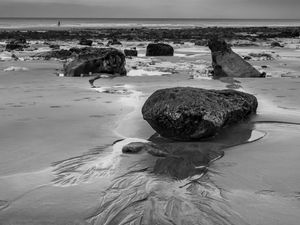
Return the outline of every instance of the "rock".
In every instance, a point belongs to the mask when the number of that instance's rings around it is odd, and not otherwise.
[[[26,48],[29,47],[25,39],[21,38],[19,39],[11,40],[6,46],[6,51],[10,51],[14,50],[23,51],[25,47]]]
[[[122,43],[116,39],[111,39],[113,40],[109,40],[107,44],[107,46],[114,45],[122,45]]]
[[[96,55],[94,54],[88,54],[79,53],[78,57],[74,60],[64,66],[64,72],[65,76],[77,77],[84,75],[89,75],[95,73],[106,73],[115,75],[117,74],[121,76],[126,76],[125,61],[125,55],[121,52],[116,49],[112,48],[99,48]]]
[[[147,45],[146,56],[172,56],[174,55],[174,51],[173,47],[167,44],[161,43],[151,43]]]
[[[265,52],[261,53],[249,53],[249,56],[255,59],[255,60],[264,61],[270,61],[274,60],[274,58],[271,54],[267,53],[263,53]]]
[[[124,52],[125,56],[130,56],[137,57],[138,55],[138,53],[136,49],[125,49]]]
[[[87,38],[83,38],[79,41],[79,45],[83,45],[92,46],[93,41],[91,40],[85,39]]]
[[[212,136],[216,134],[221,129],[230,125],[237,123],[246,119],[252,114],[256,113],[257,106],[258,104],[255,96],[245,93],[232,90],[210,90],[188,87],[176,87],[178,88],[173,88],[158,90],[149,97],[145,103],[142,109],[143,118],[149,123],[154,130],[162,136],[170,139],[187,141],[188,140],[195,140]]]
[[[278,42],[275,41],[271,43],[271,47],[274,47],[272,48],[276,47],[280,47],[281,48],[285,46],[283,46]]]
[[[125,153],[137,153],[144,149],[145,147],[145,143],[139,142],[133,142],[131,143],[130,143],[126,145],[122,148],[122,152]]]
[[[207,40],[198,40],[197,42],[196,40],[194,44],[197,46],[207,46]]]
[[[173,44],[180,45],[184,45],[185,43],[183,41],[177,40],[173,42]]]
[[[60,48],[60,46],[56,44],[53,44],[49,45],[50,48],[54,50],[59,50]]]
[[[165,157],[169,155],[167,151],[162,147],[158,145],[151,142],[146,143],[140,142],[132,142],[122,148],[122,152],[125,153],[137,153],[143,150],[152,155],[158,157]]]
[[[253,59],[252,58],[251,56],[244,56],[243,59],[248,61],[249,60]]]
[[[208,44],[211,51],[212,57],[212,65],[214,69],[214,77],[227,77],[225,76],[234,77],[259,77],[261,76],[258,70],[255,69],[252,65],[247,62],[237,54],[231,50],[231,49],[224,40],[219,40],[215,38],[214,38],[210,40]]]

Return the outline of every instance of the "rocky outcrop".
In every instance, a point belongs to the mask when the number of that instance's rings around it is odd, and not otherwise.
[[[79,45],[83,45],[92,46],[93,42],[92,40],[89,40],[85,38],[83,38],[79,41]]]
[[[87,51],[85,55],[82,51],[73,61],[64,66],[64,75],[67,76],[76,77],[84,75],[90,75],[94,73],[104,73],[122,76],[126,76],[125,61],[125,55],[121,52],[116,49],[112,48],[100,48],[96,50],[97,54]]]
[[[29,46],[26,41],[25,39],[21,38],[19,39],[11,40],[6,46],[6,51],[13,51],[11,50],[23,51],[25,47],[26,48],[29,47]]]
[[[174,55],[174,51],[173,47],[167,44],[161,43],[151,43],[147,45],[146,56],[172,56]]]
[[[214,70],[213,77],[262,77],[259,71],[255,69],[252,65],[245,61],[244,59],[234,52],[232,50],[228,44],[224,40],[220,40],[216,38],[214,38],[209,41],[208,45],[211,51],[212,59],[212,65]]]
[[[135,49],[125,49],[124,52],[125,56],[133,57],[137,57],[138,55],[138,51]]]
[[[258,104],[255,96],[242,92],[231,90],[210,90],[188,87],[176,87],[178,88],[173,88],[158,90],[149,97],[145,103],[142,109],[143,118],[150,124],[153,129],[163,137],[178,140],[195,140],[212,136],[216,134],[220,129],[247,119],[252,114],[256,113],[257,106]]]

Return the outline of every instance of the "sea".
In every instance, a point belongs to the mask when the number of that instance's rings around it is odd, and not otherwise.
[[[132,19],[128,18],[0,18],[0,29],[24,29],[53,28],[53,29],[58,28],[58,22],[60,22],[60,28],[115,28],[138,27],[167,28],[174,29],[200,27],[243,27],[274,26],[274,27],[278,26],[282,27],[289,26],[300,26],[300,19],[278,20],[280,19],[208,19],[157,19],[159,18],[151,19],[140,19],[136,18]]]

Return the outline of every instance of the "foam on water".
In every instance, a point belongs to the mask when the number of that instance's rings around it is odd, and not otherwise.
[[[138,70],[130,70],[127,74],[127,76],[158,76],[172,74],[169,72],[153,71],[149,71],[141,69],[136,69]]]
[[[12,66],[10,67],[9,67],[3,70],[4,72],[17,71],[28,71],[28,68],[24,67],[18,67]]]

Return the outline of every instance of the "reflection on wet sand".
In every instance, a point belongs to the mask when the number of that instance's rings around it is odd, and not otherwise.
[[[252,132],[260,133],[255,139],[261,139],[265,133],[254,130],[254,124],[248,123],[231,128],[230,132],[225,130],[213,138],[200,142],[175,142],[153,135],[149,140],[166,150],[168,154],[164,158],[150,156],[146,153],[122,157],[121,152],[122,146],[141,139],[127,139],[116,142],[113,146],[94,149],[81,156],[58,162],[54,164],[56,177],[53,182],[57,185],[71,185],[75,183],[88,182],[96,177],[110,175],[112,180],[110,187],[101,192],[100,205],[87,220],[92,224],[163,224],[245,224],[241,218],[230,207],[223,195],[223,190],[210,180],[210,174],[215,172],[209,170],[209,164],[223,156],[226,148],[246,143],[250,140],[254,142]],[[105,160],[108,155],[112,155],[113,149],[118,149],[118,154],[110,161]]]

